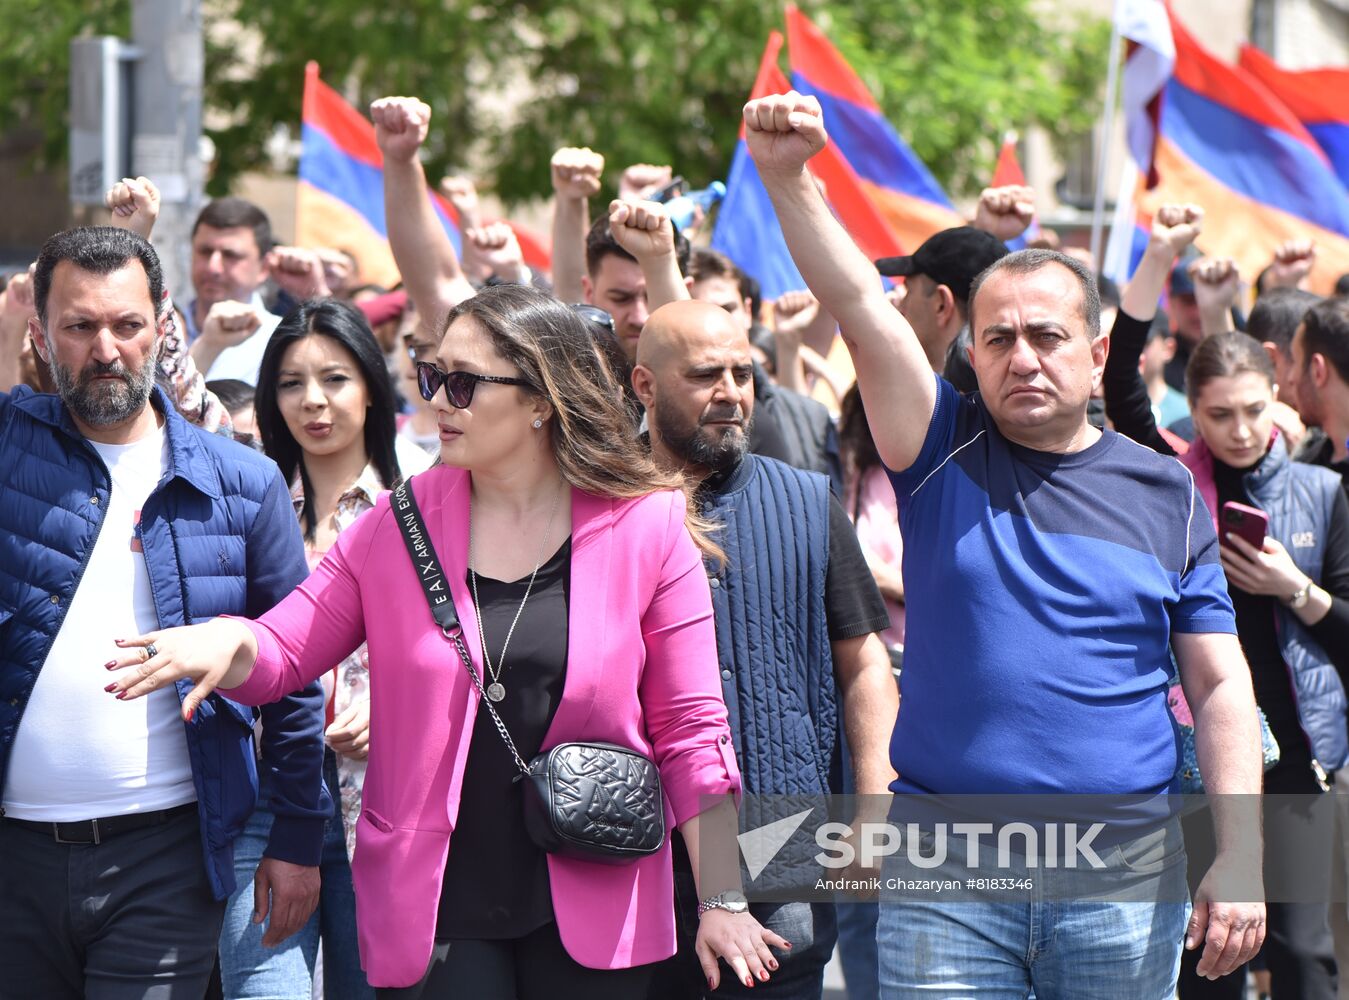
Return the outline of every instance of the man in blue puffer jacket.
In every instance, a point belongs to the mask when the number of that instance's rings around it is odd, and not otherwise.
[[[188,687],[165,689],[140,702],[120,703],[100,689],[111,679],[99,667],[117,655],[117,640],[222,614],[260,615],[298,584],[307,570],[287,488],[274,464],[248,449],[188,425],[153,384],[163,330],[161,269],[152,246],[126,229],[82,228],[56,235],[42,248],[34,280],[37,316],[29,331],[60,396],[36,394],[22,387],[0,397],[0,795],[0,994],[17,985],[26,997],[126,996],[201,997],[214,965],[225,901],[235,887],[231,845],[257,803],[254,712],[214,694],[193,714],[181,708]],[[332,805],[322,783],[322,693],[319,684],[262,711],[262,760],[270,779],[275,824],[255,879],[257,919],[270,915],[267,943],[275,944],[305,924],[316,903],[323,827]]]

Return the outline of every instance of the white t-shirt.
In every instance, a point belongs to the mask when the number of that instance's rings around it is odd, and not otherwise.
[[[197,800],[179,699],[172,685],[137,700],[119,701],[103,689],[114,677],[103,665],[120,653],[112,640],[133,637],[158,628],[150,581],[136,528],[144,501],[156,487],[168,465],[164,429],[158,429],[129,445],[107,445],[91,442],[111,473],[112,486],[105,516],[90,558],[27,704],[12,748],[3,801],[5,813],[15,818],[59,822],[90,819],[173,807]]]

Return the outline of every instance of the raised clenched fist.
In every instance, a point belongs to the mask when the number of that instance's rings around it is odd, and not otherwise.
[[[791,91],[786,94],[766,97],[750,101],[744,107],[743,114],[748,148],[760,173],[798,173],[811,158],[823,149],[827,142],[820,105],[816,98]]]
[[[1315,243],[1311,240],[1289,240],[1280,245],[1276,251],[1264,284],[1265,291],[1278,287],[1301,287],[1315,266],[1316,254]]]
[[[1210,308],[1217,310],[1228,310],[1236,303],[1240,290],[1240,278],[1235,262],[1229,258],[1217,258],[1205,257],[1190,264],[1187,271],[1194,283],[1196,300],[1201,309]]]
[[[3,299],[3,310],[8,315],[20,318],[26,321],[28,317],[35,315],[35,303],[33,281],[35,263],[25,271],[14,274],[9,280],[5,288]]]
[[[370,116],[375,127],[376,141],[386,160],[396,162],[410,162],[414,160],[428,133],[431,114],[431,107],[416,97],[386,97],[373,102],[370,107]]]
[[[464,267],[475,279],[484,280],[494,275],[504,281],[524,282],[528,280],[528,272],[524,264],[522,249],[513,230],[506,222],[496,222],[486,226],[466,230],[464,234]]]
[[[559,199],[586,200],[599,192],[605,160],[603,156],[586,147],[564,147],[555,152],[551,161],[551,175],[554,192]]]
[[[265,257],[265,262],[275,283],[296,300],[326,298],[331,295],[322,261],[317,252],[311,249],[291,246],[274,247]]]
[[[134,178],[125,178],[109,189],[105,196],[105,203],[112,213],[112,225],[134,231],[143,238],[149,239],[160,209],[160,193],[155,185],[145,176]]]
[[[440,192],[451,204],[459,214],[460,223],[463,228],[472,228],[481,225],[479,196],[474,179],[464,175],[444,176],[438,184]]]
[[[974,227],[987,232],[1005,242],[1021,236],[1031,224],[1035,209],[1035,194],[1032,188],[1022,185],[985,188],[981,193],[974,223]]]
[[[1174,256],[1178,256],[1195,241],[1202,230],[1203,209],[1196,204],[1162,205],[1154,216],[1150,238],[1150,244],[1168,251]]]
[[[640,262],[644,260],[676,253],[673,228],[663,206],[653,202],[626,201],[617,199],[610,204],[610,227],[615,239],[620,246]]]
[[[622,172],[618,187],[620,200],[631,201],[639,201],[647,198],[662,187],[670,183],[673,178],[673,170],[671,166],[642,163],[630,165]]]
[[[810,291],[789,291],[778,298],[773,305],[774,330],[778,336],[799,340],[804,333],[818,317],[820,308],[818,300]]]
[[[201,336],[222,350],[242,343],[260,327],[260,318],[251,304],[232,300],[225,300],[212,305],[203,324]]]

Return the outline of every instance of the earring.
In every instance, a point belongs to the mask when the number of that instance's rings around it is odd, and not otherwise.
[[[542,419],[535,419],[532,424],[534,429],[540,429],[543,425]]]

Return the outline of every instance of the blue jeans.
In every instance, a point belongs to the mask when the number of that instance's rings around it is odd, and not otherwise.
[[[228,902],[220,943],[220,967],[225,1000],[310,1000],[319,939],[319,923],[317,913],[296,933],[275,948],[263,947],[262,938],[270,920],[254,925],[252,918],[254,902],[254,874],[266,848],[273,820],[269,804],[269,779],[261,773],[259,803],[234,845],[234,862],[237,885]]]
[[[324,947],[324,1000],[373,1000],[374,995],[360,967],[356,936],[354,896],[341,819],[335,812],[326,826],[321,865],[321,891],[319,907],[303,928],[276,948],[263,947],[262,938],[267,922],[256,926],[252,921],[254,873],[266,847],[273,819],[269,806],[269,781],[261,774],[259,804],[235,844],[235,869],[238,887],[229,900],[220,945],[222,983],[226,1000],[310,1000],[320,937]],[[325,752],[325,776],[335,804],[340,800],[337,795],[334,755]]]
[[[1164,849],[1158,833],[1116,847],[1116,860],[1156,881],[1156,898],[1119,901],[1074,898],[1063,890],[1069,876],[1040,868],[1006,873],[1031,879],[1035,889],[1017,896],[1015,902],[962,901],[956,896],[882,897],[877,932],[880,961],[880,996],[886,1000],[966,1000],[1024,1000],[1033,993],[1037,1000],[1170,1000],[1174,997],[1190,907],[1184,893],[1185,855],[1170,846],[1179,840],[1179,828],[1167,832]],[[886,874],[914,878],[913,868],[903,872],[887,864]]]

